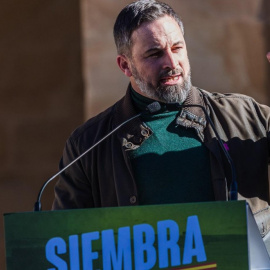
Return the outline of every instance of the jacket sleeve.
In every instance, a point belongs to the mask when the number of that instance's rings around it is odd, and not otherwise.
[[[85,173],[82,165],[81,160],[78,160],[62,173],[61,173],[58,181],[55,186],[55,198],[53,203],[52,210],[68,209],[81,208],[88,208],[94,206],[91,189],[90,183]],[[80,155],[77,150],[73,143],[71,137],[67,142],[64,150],[62,158],[59,165],[59,171],[61,170]]]

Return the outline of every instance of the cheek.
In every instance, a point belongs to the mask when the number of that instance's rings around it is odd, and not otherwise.
[[[144,76],[148,79],[146,80],[150,82],[154,85],[156,85],[158,83],[161,71],[157,69],[153,69],[154,68],[147,70],[147,71]]]
[[[158,61],[155,61],[153,64],[149,65],[148,66],[145,70],[145,74],[149,74],[147,75],[153,79],[151,80],[157,80],[162,72],[163,71],[162,66]]]
[[[188,74],[190,70],[190,66],[189,61],[187,54],[185,54],[181,56],[180,61],[179,59],[180,64],[184,70],[184,73],[187,74]]]
[[[190,69],[190,67],[188,59],[187,58],[184,62],[183,66],[184,68],[185,73],[188,73]]]
[[[138,71],[141,78],[145,81],[152,84],[152,85],[156,85],[158,82],[160,75],[161,71],[162,73],[162,68],[160,67],[160,63],[157,61],[145,61],[144,64],[139,67],[138,66]]]

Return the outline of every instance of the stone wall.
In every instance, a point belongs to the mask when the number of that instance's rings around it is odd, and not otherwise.
[[[57,172],[59,162],[66,139],[74,128],[83,121],[83,88],[81,66],[80,4],[77,0],[42,0],[38,1],[26,0],[9,0],[0,2],[0,12],[0,119],[1,130],[0,137],[0,204],[1,217],[0,226],[0,268],[5,270],[4,253],[3,222],[2,214],[10,212],[32,211],[39,190],[44,181]],[[53,196],[53,185],[49,185],[42,199],[44,209],[50,209]]]

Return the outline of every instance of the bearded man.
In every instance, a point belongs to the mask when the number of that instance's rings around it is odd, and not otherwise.
[[[157,100],[161,105],[161,110],[155,114],[144,114],[124,125],[82,158],[62,173],[55,189],[54,209],[124,206],[135,205],[198,202],[220,200],[228,200],[232,178],[230,167],[218,142],[217,137],[204,112],[200,107],[186,107],[179,111],[168,111],[166,104],[175,103],[187,105],[196,104],[205,108],[235,165],[238,187],[238,198],[248,200],[254,214],[260,220],[261,234],[269,227],[269,182],[268,177],[270,108],[259,104],[251,98],[243,95],[210,93],[192,85],[191,80],[191,72],[185,40],[183,23],[178,15],[167,4],[151,0],[141,0],[128,5],[119,13],[114,26],[114,37],[118,53],[117,64],[122,71],[130,80],[126,95],[114,105],[76,129],[68,140],[60,164],[60,170],[125,121],[145,110],[148,105]]]

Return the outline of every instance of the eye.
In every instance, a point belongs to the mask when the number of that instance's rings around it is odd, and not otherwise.
[[[163,52],[161,51],[156,51],[154,52],[149,55],[148,54],[148,58],[158,58],[162,56]]]
[[[178,46],[173,48],[172,47],[172,51],[177,53],[178,52],[183,48],[182,46]]]
[[[161,52],[156,52],[151,54],[148,56],[151,58],[157,58],[161,56]]]

